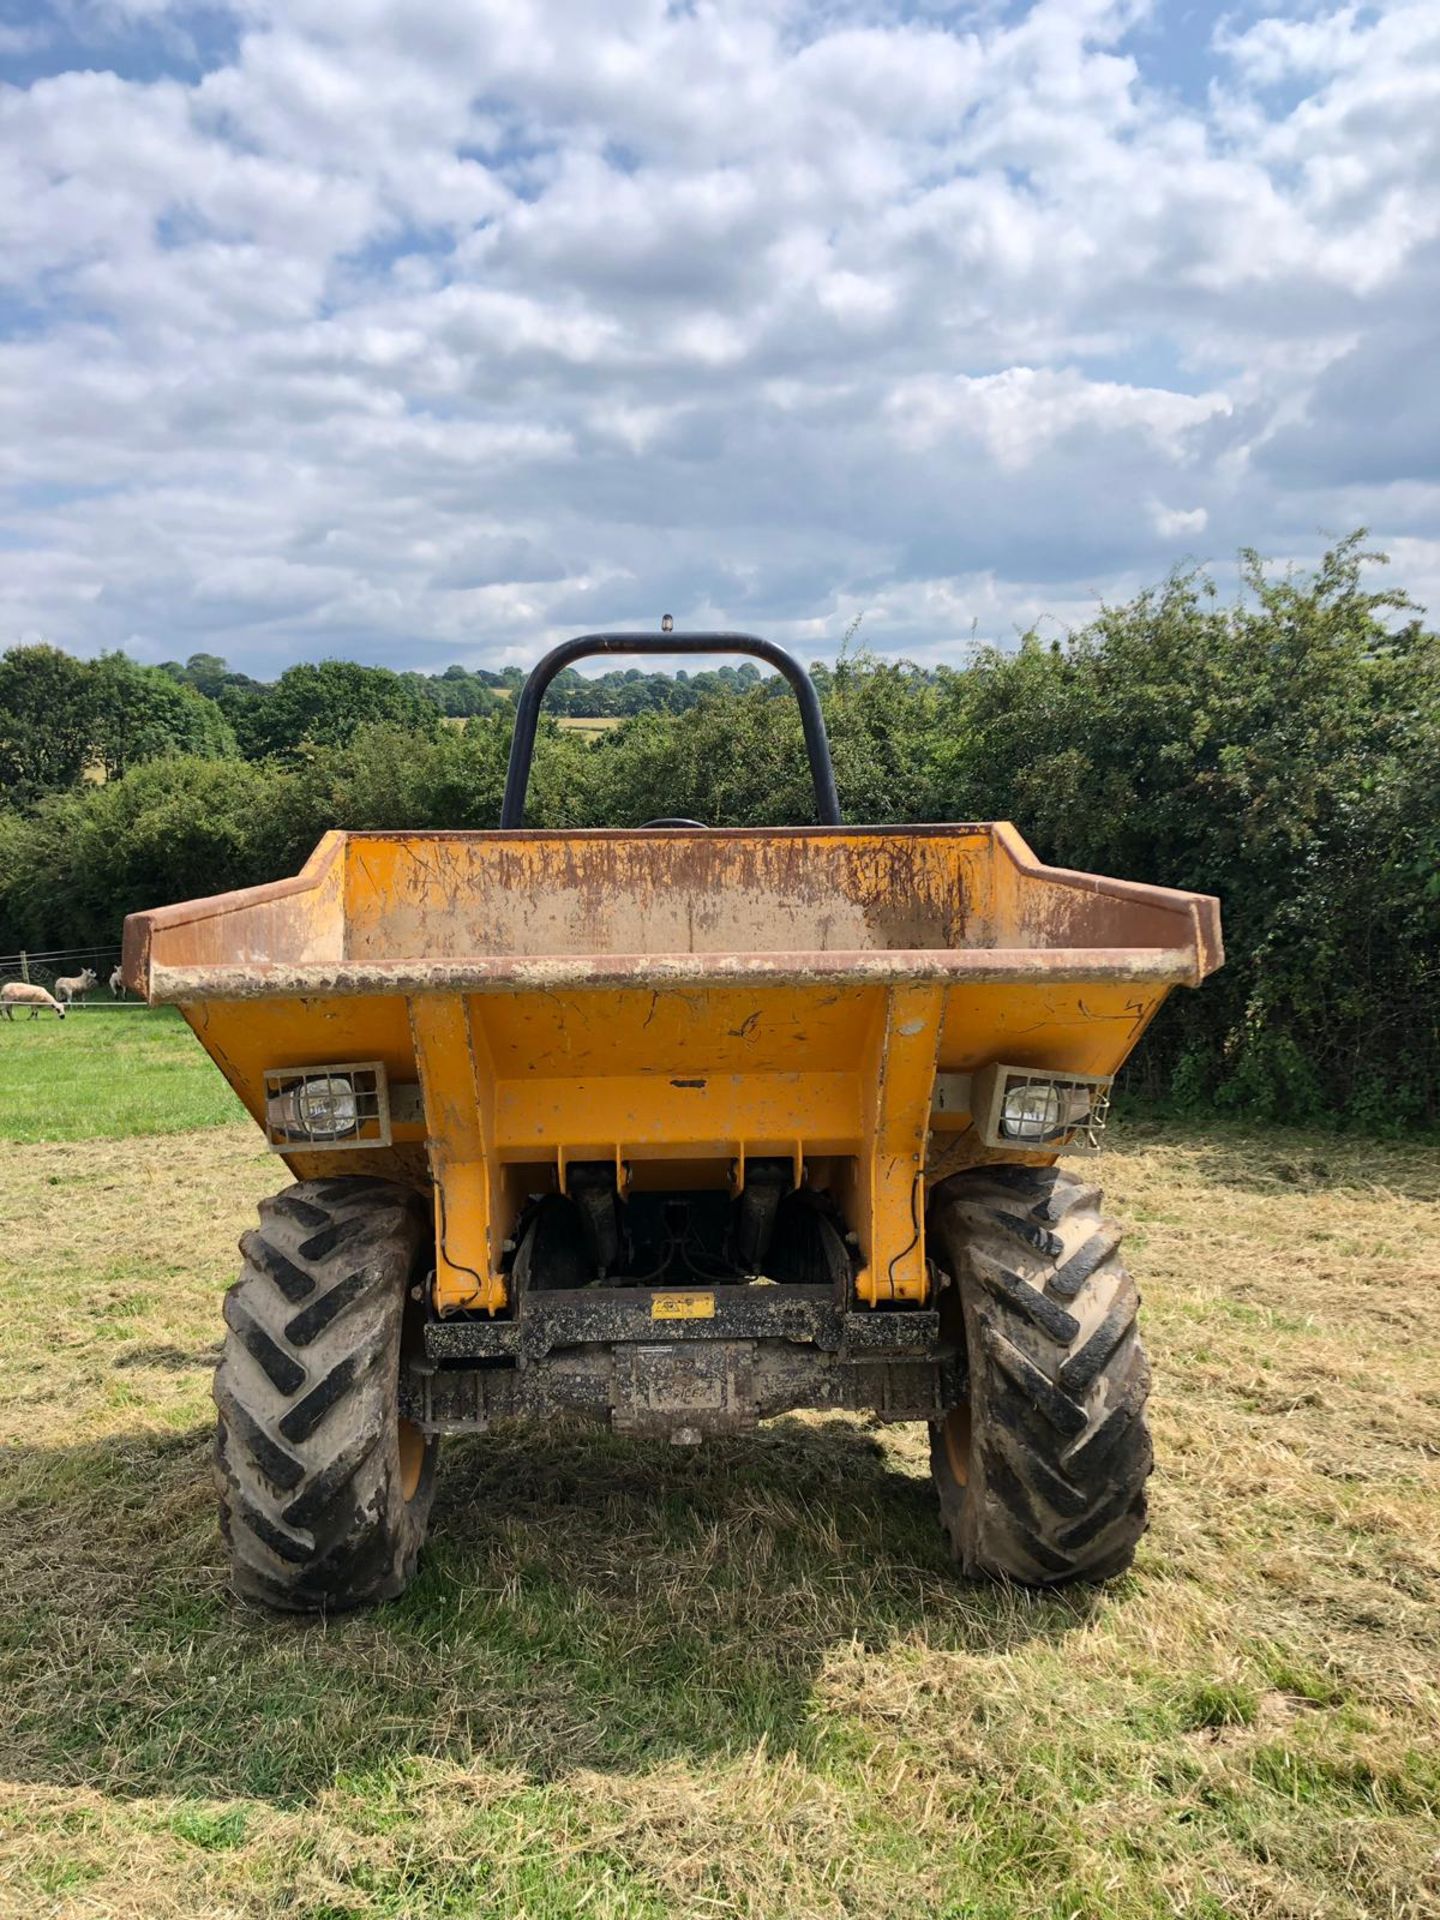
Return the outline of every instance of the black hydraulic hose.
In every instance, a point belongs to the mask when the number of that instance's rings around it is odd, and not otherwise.
[[[541,704],[554,677],[578,659],[599,654],[687,655],[738,652],[761,659],[777,669],[788,681],[799,703],[808,759],[815,792],[817,818],[821,825],[841,825],[842,820],[826,731],[818,696],[808,674],[788,652],[766,639],[740,633],[619,633],[589,634],[561,643],[543,658],[529,674],[517,703],[500,823],[502,830],[522,827]]]

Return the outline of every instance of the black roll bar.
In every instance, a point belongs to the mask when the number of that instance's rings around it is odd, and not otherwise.
[[[741,633],[617,633],[586,634],[559,644],[540,660],[528,677],[518,700],[500,820],[501,829],[522,828],[541,703],[555,676],[578,659],[599,654],[692,655],[718,653],[745,653],[769,663],[787,679],[797,698],[815,793],[817,818],[822,826],[843,824],[823,716],[816,691],[806,671],[788,652],[769,640]]]

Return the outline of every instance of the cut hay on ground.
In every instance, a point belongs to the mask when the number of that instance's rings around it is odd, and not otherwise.
[[[242,1612],[227,1597],[207,1478],[208,1379],[235,1239],[283,1171],[247,1128],[165,1138],[0,1148],[0,1429],[0,1913],[40,1916],[561,1917],[802,1916],[871,1920],[1380,1916],[1409,1920],[1440,1914],[1440,1228],[1440,1160],[1421,1149],[1132,1130],[1102,1164],[1114,1208],[1129,1222],[1157,1374],[1155,1520],[1133,1576],[1106,1593],[1044,1598],[957,1584],[944,1562],[917,1433],[849,1419],[791,1419],[694,1455],[583,1432],[513,1430],[451,1447],[427,1567],[405,1601],[370,1617],[308,1625]]]

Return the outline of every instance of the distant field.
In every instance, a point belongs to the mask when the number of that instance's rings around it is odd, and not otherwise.
[[[593,717],[565,716],[558,719],[559,729],[595,735],[619,728],[623,723],[623,716]]]
[[[447,1447],[430,1551],[410,1595],[377,1613],[311,1625],[244,1611],[228,1596],[209,1480],[210,1376],[238,1236],[285,1173],[248,1125],[176,1136],[0,1146],[0,1914],[42,1920],[1066,1920],[1433,1920],[1440,1908],[1440,1225],[1440,1159],[1435,1150],[1297,1134],[1216,1133],[1122,1122],[1098,1171],[1129,1234],[1156,1374],[1153,1522],[1133,1574],[1109,1590],[1045,1597],[958,1581],[942,1553],[919,1431],[851,1417],[793,1417],[692,1453],[587,1430],[513,1427]],[[82,1060],[96,1123],[116,1132],[130,1080],[169,1118],[200,1090],[199,1050],[171,1020],[127,1027],[99,1016],[0,1035],[6,1130],[60,1099],[78,1126]],[[36,1068],[16,1100],[16,1063]]]
[[[64,1023],[48,1012],[31,1021],[23,1011],[12,1021],[0,1019],[0,1141],[58,1141],[177,1132],[225,1124],[241,1117],[241,1106],[177,1012],[128,1004],[74,1008]]]

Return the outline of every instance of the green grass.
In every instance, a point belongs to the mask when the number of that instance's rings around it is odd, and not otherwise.
[[[1101,1169],[1140,1278],[1156,1379],[1153,1524],[1132,1574],[1106,1591],[1040,1596],[959,1582],[941,1551],[920,1432],[852,1418],[791,1418],[691,1454],[589,1430],[510,1428],[447,1446],[429,1553],[409,1595],[379,1612],[320,1623],[268,1618],[229,1598],[209,1479],[210,1377],[237,1237],[284,1174],[248,1124],[212,1132],[0,1147],[0,1447],[0,1915],[341,1920],[1172,1920],[1431,1920],[1440,1907],[1440,1337],[1440,1155],[1391,1145],[1124,1126]]]
[[[22,1011],[13,1021],[0,1019],[0,1139],[21,1142],[62,1141],[178,1132],[232,1123],[243,1110],[177,1011],[125,1005],[110,1007],[98,1004],[73,1011],[63,1023],[50,1013],[31,1021]]]

